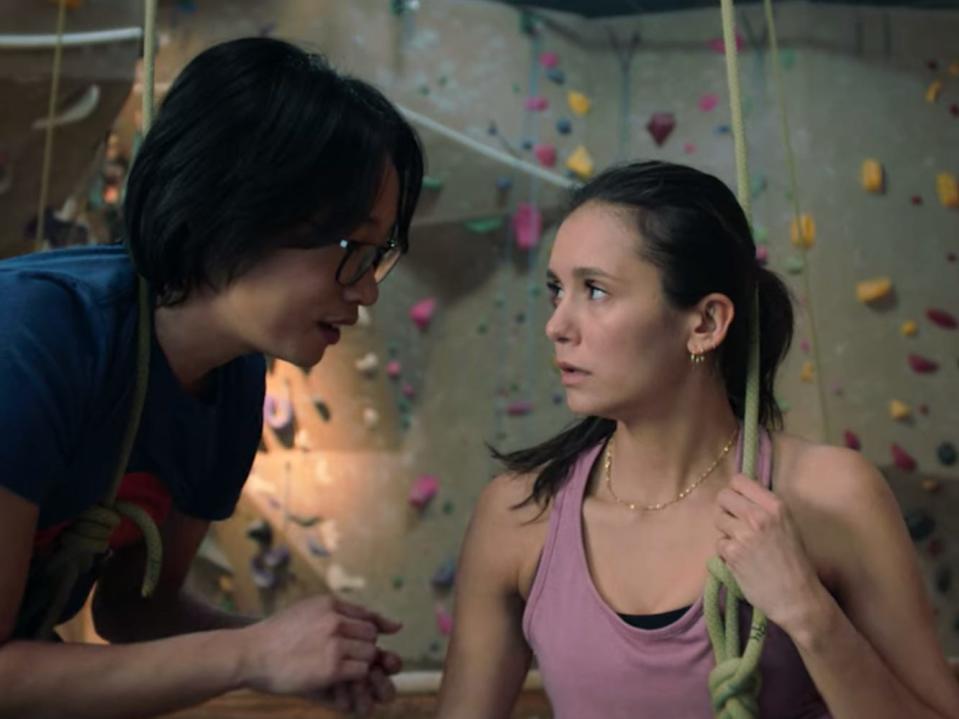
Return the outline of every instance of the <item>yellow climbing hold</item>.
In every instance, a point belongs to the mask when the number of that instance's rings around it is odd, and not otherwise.
[[[901,401],[895,399],[890,402],[889,409],[890,416],[894,419],[898,421],[904,420],[910,417],[911,413],[911,409],[908,405]]]
[[[594,165],[593,160],[585,146],[579,145],[573,152],[566,161],[567,168],[574,172],[579,177],[585,180],[592,176],[594,169]]]
[[[886,277],[881,277],[863,281],[857,284],[856,293],[860,302],[866,303],[873,302],[888,296],[892,289],[892,282],[890,278]]]
[[[867,159],[862,163],[861,178],[863,187],[866,191],[879,194],[884,191],[884,179],[883,168],[880,162],[874,159]]]
[[[580,116],[587,114],[590,110],[591,102],[588,97],[581,93],[576,91],[568,91],[568,103],[572,112]]]
[[[951,76],[955,77],[959,77],[959,61],[950,64],[948,68],[948,72]]]
[[[903,323],[900,328],[901,333],[903,336],[910,337],[915,336],[918,332],[918,326],[916,322],[912,320],[908,320]]]
[[[812,361],[806,359],[801,368],[800,379],[804,382],[810,383],[814,381],[814,366]]]
[[[815,243],[816,231],[815,223],[812,217],[808,214],[802,213],[799,218],[799,221],[793,220],[790,231],[790,235],[793,245],[803,247],[807,249],[813,247]]]
[[[936,80],[931,83],[927,89],[925,97],[926,101],[930,103],[938,101],[942,88],[942,83],[940,80]]]
[[[943,206],[952,208],[959,207],[959,185],[955,176],[947,172],[942,172],[937,175],[936,184],[938,196]]]

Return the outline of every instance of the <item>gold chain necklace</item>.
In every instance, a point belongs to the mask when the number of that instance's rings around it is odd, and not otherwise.
[[[674,498],[668,501],[651,505],[640,505],[622,500],[618,497],[613,489],[611,479],[612,452],[613,438],[608,443],[605,451],[604,464],[604,479],[610,494],[616,502],[633,511],[639,510],[648,511],[657,511],[680,501],[686,497],[704,481],[716,468],[730,450],[738,435],[738,427],[725,445],[717,458],[710,466],[695,482],[681,492]]]

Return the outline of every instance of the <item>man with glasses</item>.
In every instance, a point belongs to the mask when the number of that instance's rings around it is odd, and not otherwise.
[[[355,323],[359,308],[377,302],[378,286],[408,247],[408,232],[422,180],[423,160],[416,134],[388,101],[367,83],[337,74],[323,59],[275,39],[251,38],[217,45],[196,57],[174,82],[131,168],[124,202],[125,244],[44,252],[0,262],[0,397],[0,545],[0,716],[145,717],[167,713],[239,687],[306,696],[345,710],[363,710],[394,695],[389,676],[399,670],[399,657],[376,646],[379,636],[400,626],[362,607],[323,597],[307,599],[263,621],[227,614],[185,596],[181,585],[210,522],[231,516],[261,438],[266,354],[309,368],[339,339],[340,328]],[[52,627],[78,612],[96,580],[95,625],[110,646],[65,645],[53,641]]]

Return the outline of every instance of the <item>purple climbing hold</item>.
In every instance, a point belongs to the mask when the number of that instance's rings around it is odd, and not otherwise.
[[[908,357],[908,362],[913,371],[917,373],[932,373],[938,371],[938,364],[934,361],[916,354],[910,354]]]
[[[929,320],[938,326],[945,329],[954,329],[959,325],[954,315],[944,310],[934,308],[926,309],[926,315]]]
[[[646,126],[646,128],[658,146],[663,144],[675,128],[676,122],[674,114],[665,112],[658,112],[653,114]]]

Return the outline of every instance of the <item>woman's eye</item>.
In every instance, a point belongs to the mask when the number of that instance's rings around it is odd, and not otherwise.
[[[546,284],[548,296],[550,301],[555,303],[559,298],[562,291],[558,283],[550,282]]]
[[[590,299],[599,299],[607,295],[606,291],[595,285],[587,283],[587,290]]]

